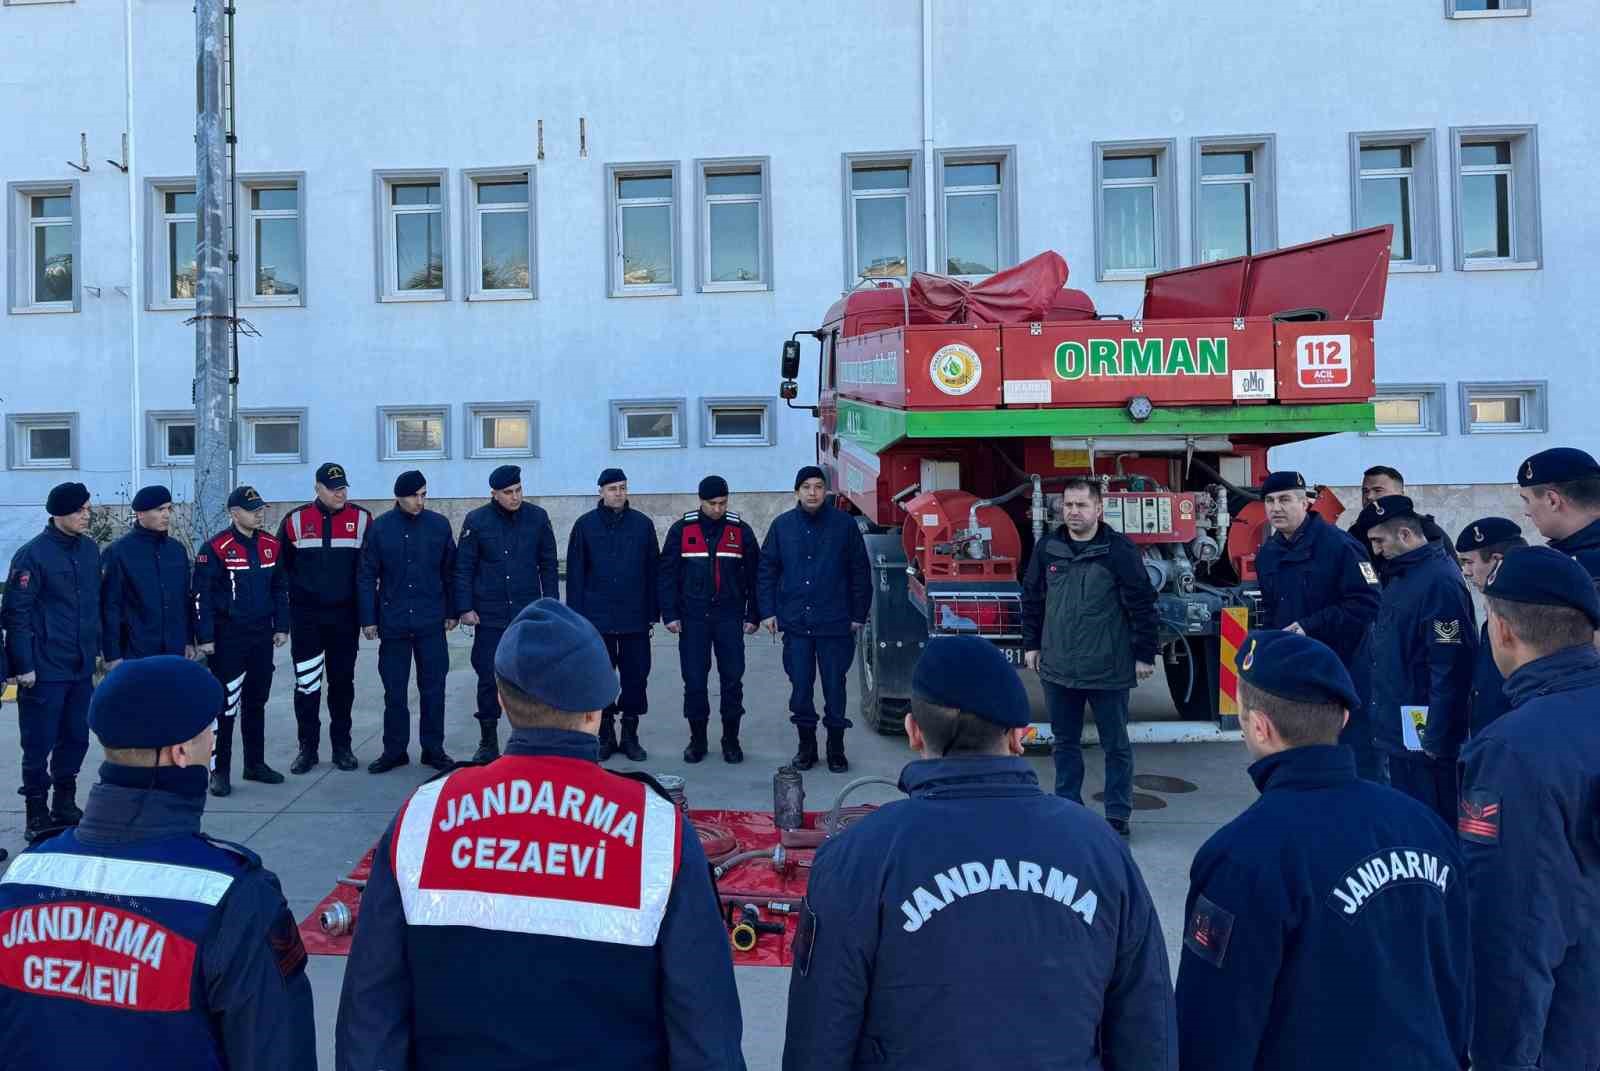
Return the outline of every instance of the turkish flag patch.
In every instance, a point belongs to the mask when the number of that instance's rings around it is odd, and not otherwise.
[[[31,572],[23,570],[17,574],[17,583],[20,588],[25,589],[29,586],[31,579]]]
[[[1462,793],[1458,805],[1458,835],[1464,840],[1485,844],[1496,844],[1499,840],[1502,804],[1500,794],[1480,791]]]
[[[1201,959],[1219,968],[1223,965],[1235,918],[1233,914],[1208,899],[1205,895],[1200,895],[1189,915],[1184,936],[1184,946]]]
[[[282,977],[288,980],[303,971],[307,961],[307,953],[293,918],[286,906],[280,913],[268,932],[267,940],[276,965]]]

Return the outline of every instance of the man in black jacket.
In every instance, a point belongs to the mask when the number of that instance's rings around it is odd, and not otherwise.
[[[1080,803],[1084,770],[1081,743],[1084,703],[1093,707],[1100,743],[1105,752],[1105,811],[1108,822],[1120,835],[1128,836],[1132,797],[1133,755],[1127,732],[1129,690],[1152,675],[1158,647],[1156,600],[1136,544],[1102,523],[1103,505],[1099,483],[1087,478],[1068,481],[1060,501],[1064,524],[1035,546],[1023,583],[1024,648],[1026,664],[1040,673],[1052,725],[1056,794]]]
[[[141,489],[132,500],[135,524],[101,555],[101,595],[103,656],[107,673],[123,660],[164,654],[194,658],[190,562],[183,545],[169,536],[172,513],[172,495],[166,486],[154,485]]]

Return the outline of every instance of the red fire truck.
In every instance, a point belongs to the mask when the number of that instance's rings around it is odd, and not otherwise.
[[[1224,640],[1253,605],[1254,557],[1266,530],[1256,487],[1273,445],[1373,428],[1374,323],[1383,313],[1392,228],[1378,227],[1256,255],[1150,275],[1136,316],[1100,314],[1086,294],[1066,287],[1066,261],[1050,252],[975,284],[919,273],[909,283],[870,278],[834,303],[817,329],[796,332],[783,346],[780,396],[818,416],[815,452],[841,507],[855,513],[866,532],[876,591],[857,657],[863,720],[881,731],[895,731],[908,704],[910,672],[929,635],[967,632],[989,637],[1021,666],[1021,579],[1032,547],[1052,518],[1052,492],[1072,476],[1091,475],[1102,482],[1106,523],[1139,543],[1160,610],[1165,677],[1180,720],[1219,724],[1219,691],[1228,694],[1232,667],[1220,664]],[[819,342],[817,403],[798,405],[802,335]],[[1334,520],[1341,507],[1323,493],[1316,508]]]

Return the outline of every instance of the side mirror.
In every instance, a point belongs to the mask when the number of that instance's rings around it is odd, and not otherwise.
[[[781,378],[785,380],[797,380],[800,371],[801,349],[799,342],[793,338],[783,343],[780,370]]]
[[[798,385],[796,381],[792,379],[786,379],[780,385],[779,392],[781,398],[787,401],[791,401],[798,397]]]

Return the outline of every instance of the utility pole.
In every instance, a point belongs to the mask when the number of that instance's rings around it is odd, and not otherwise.
[[[196,213],[197,227],[196,356],[193,389],[196,426],[192,546],[198,547],[227,524],[226,500],[230,490],[232,422],[230,408],[230,280],[225,212],[227,173],[223,103],[224,19],[230,0],[195,0],[197,97],[196,150]]]

